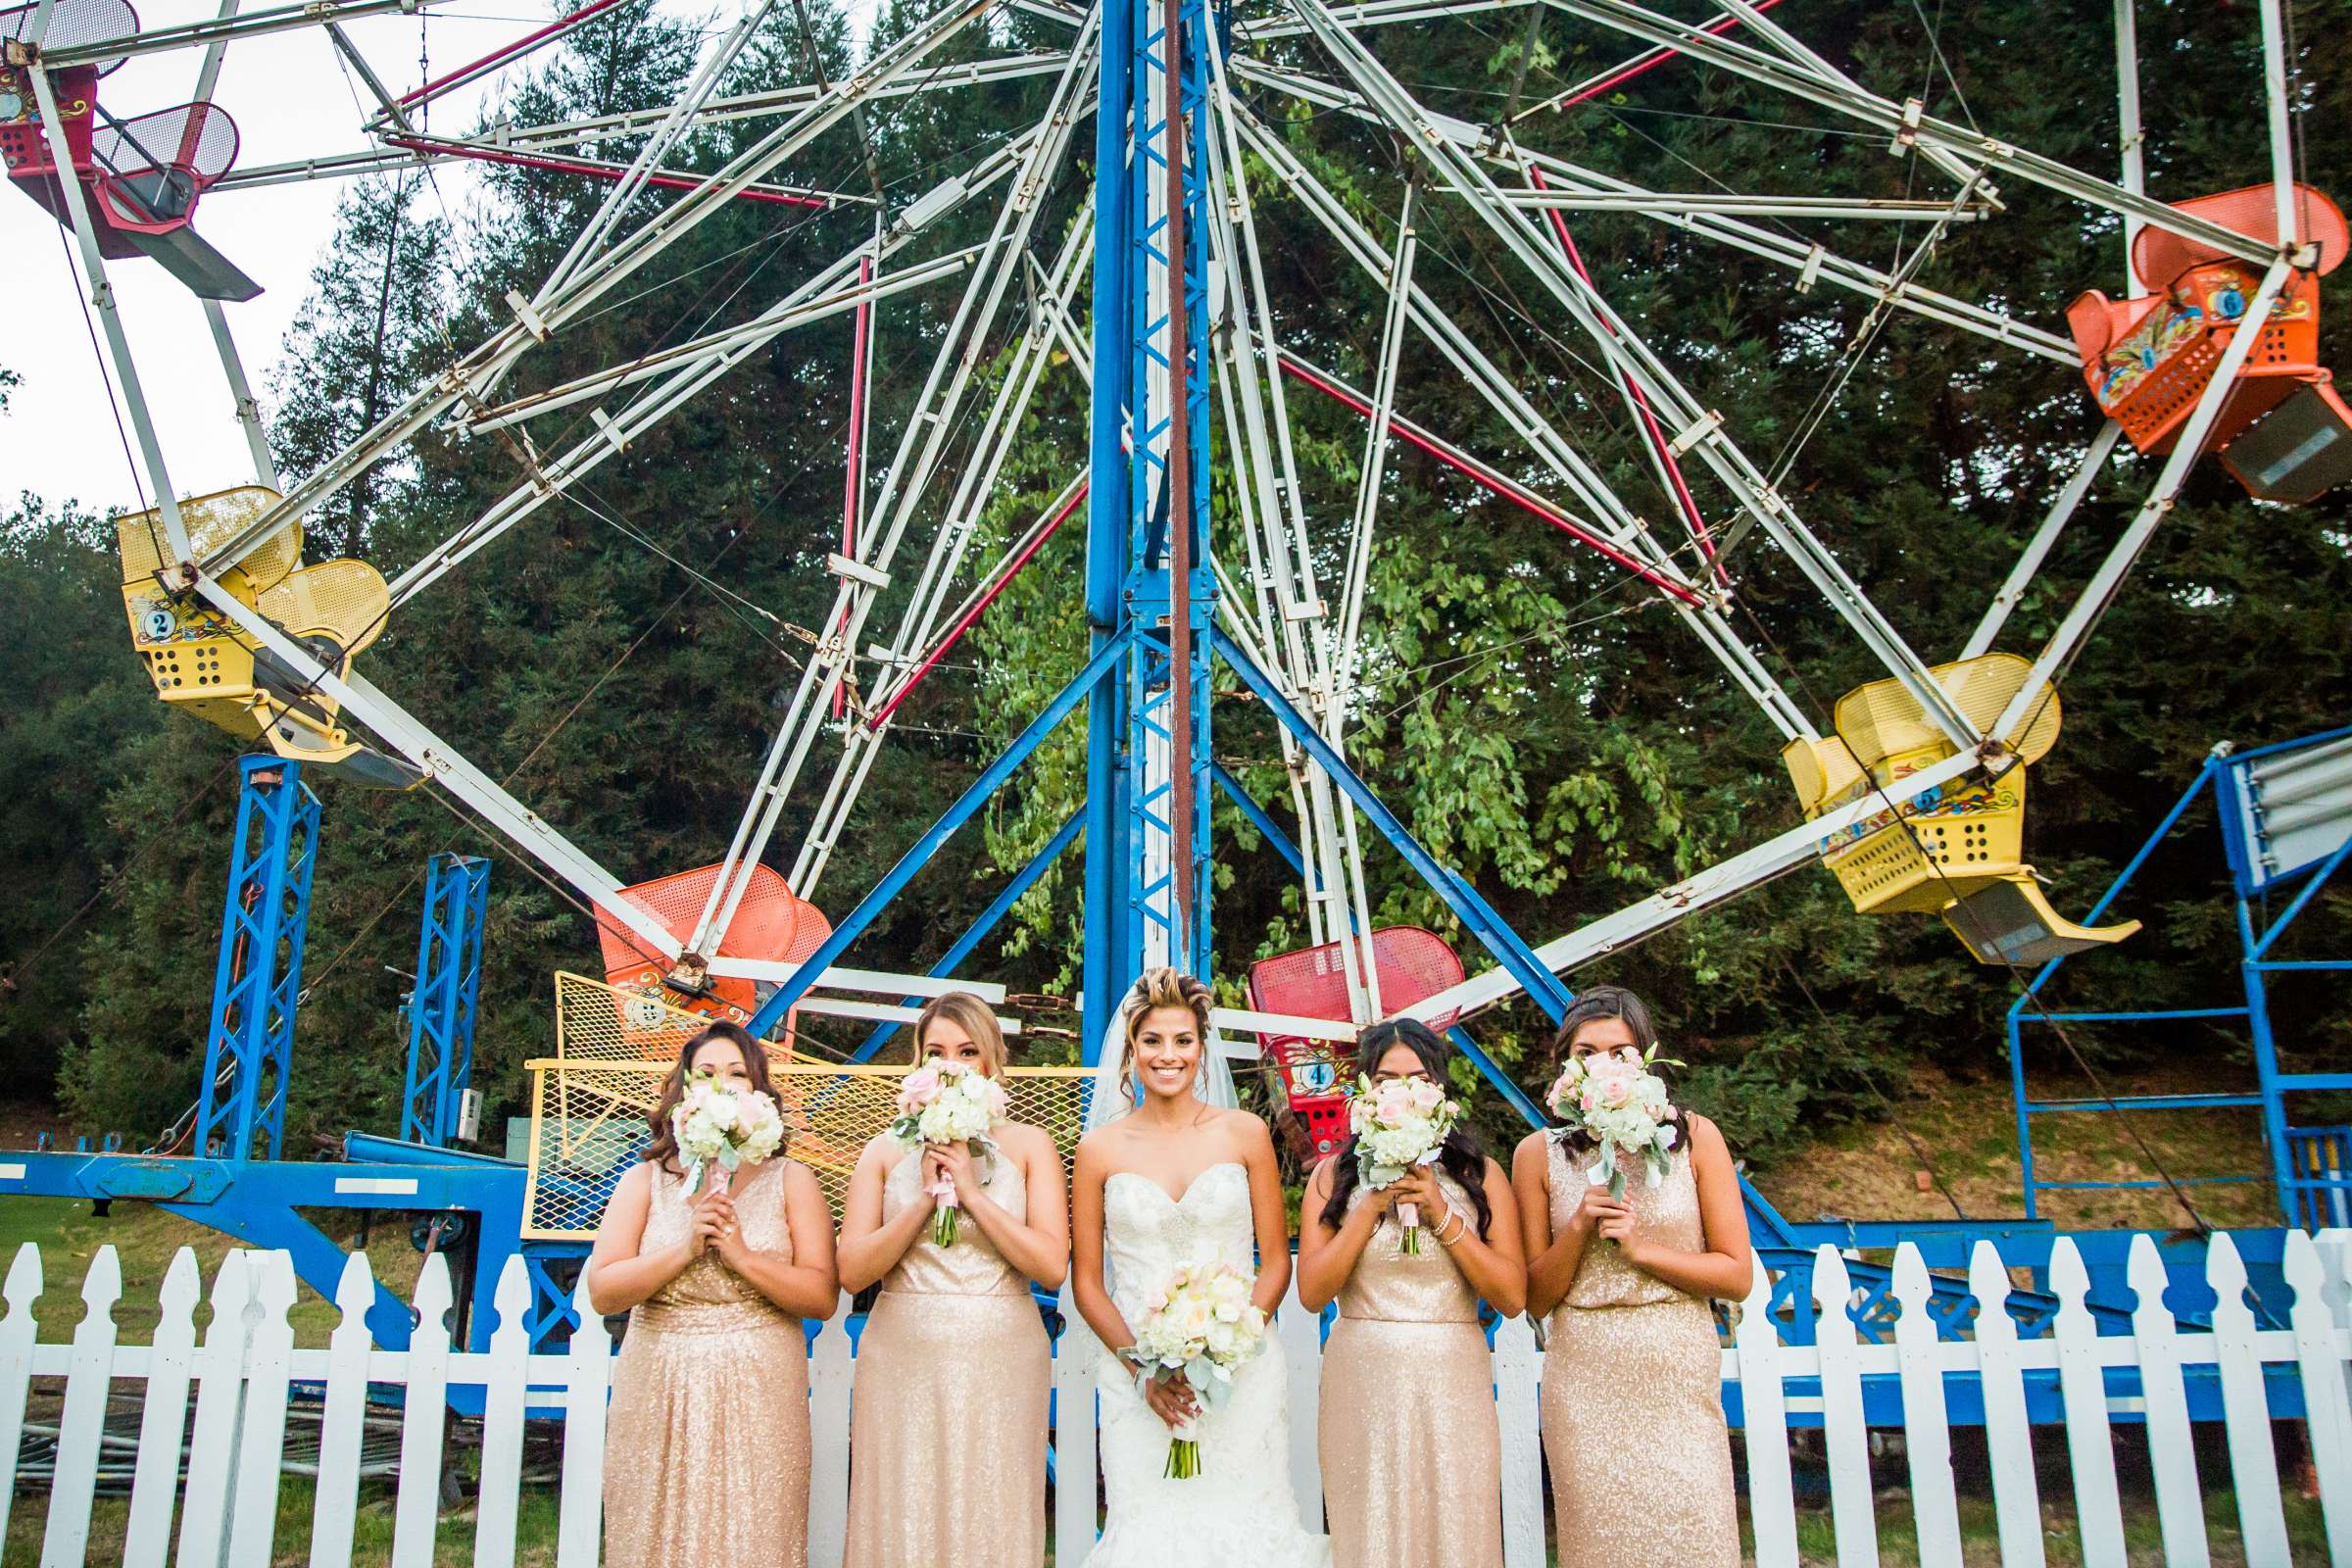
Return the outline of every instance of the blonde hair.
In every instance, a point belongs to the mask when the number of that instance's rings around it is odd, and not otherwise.
[[[1122,1059],[1119,1080],[1124,1102],[1132,1106],[1136,1100],[1133,1065],[1137,1041],[1144,1019],[1156,1008],[1183,1007],[1192,1012],[1204,1054],[1210,1032],[1209,1013],[1213,996],[1204,982],[1167,966],[1145,970],[1129,993],[1124,1016]]]
[[[925,1057],[927,1031],[935,1021],[944,1019],[961,1029],[980,1050],[982,1070],[990,1077],[1001,1077],[1007,1062],[1007,1046],[994,1009],[978,996],[963,992],[950,992],[937,997],[924,1006],[915,1022],[910,1061],[919,1066]]]

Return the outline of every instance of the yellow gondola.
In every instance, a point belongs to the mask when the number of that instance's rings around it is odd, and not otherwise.
[[[1860,913],[1938,913],[1982,962],[2026,964],[2122,940],[2139,929],[2138,921],[2093,929],[2067,921],[2052,909],[2022,851],[2028,769],[2054,746],[2062,721],[2054,689],[2032,710],[2023,730],[2009,741],[2019,760],[1997,778],[1950,782],[1919,797],[1907,821],[1888,808],[1824,840],[1821,856]],[[1901,805],[1911,802],[1902,780],[1954,755],[1953,745],[1900,681],[1890,678],[1856,687],[1838,702],[1830,739],[1790,741],[1782,754],[1806,814],[1814,817],[1875,791]],[[1991,654],[1936,667],[1933,673],[1960,710],[1981,730],[1991,724],[2023,686],[2033,666],[2014,655]]]

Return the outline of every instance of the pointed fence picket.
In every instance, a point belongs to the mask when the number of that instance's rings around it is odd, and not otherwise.
[[[7,1303],[6,1317],[0,1320],[0,1452],[14,1471],[15,1455],[20,1451],[37,1330],[32,1306],[42,1293],[42,1270],[37,1247],[27,1242],[19,1248],[0,1292]],[[0,1541],[5,1539],[14,1487],[0,1491]]]
[[[1501,1496],[1504,1568],[1546,1568],[1543,1460],[1540,1438],[1540,1388],[1541,1362],[1533,1330],[1524,1315],[1499,1321],[1494,1330],[1493,1359],[1501,1446]]]
[[[488,1344],[489,1368],[485,1388],[473,1568],[512,1568],[515,1555],[525,1405],[530,1361],[527,1311],[533,1298],[526,1267],[520,1255],[509,1255],[493,1296],[499,1321]]]
[[[1325,1530],[1320,1484],[1319,1434],[1319,1369],[1322,1333],[1320,1315],[1306,1310],[1295,1300],[1284,1305],[1271,1326],[1281,1345],[1289,1381],[1291,1462],[1293,1487],[1305,1527],[1318,1535]]]
[[[1961,1540],[1939,1341],[1929,1307],[1933,1297],[1933,1282],[1916,1249],[1899,1252],[1892,1273],[1893,1296],[1899,1310],[1894,1335],[1920,1568],[1962,1568]]]
[[[2129,1333],[2100,1335],[2081,1256],[2062,1241],[2049,1257],[2048,1285],[2058,1303],[2046,1338],[2022,1339],[2006,1306],[2010,1279],[1988,1246],[1970,1260],[1973,1337],[1938,1339],[1928,1308],[1936,1287],[1915,1251],[1899,1250],[1891,1271],[1892,1343],[1865,1343],[1856,1329],[1847,1260],[1826,1248],[1810,1264],[1817,1317],[1784,1339],[1770,1309],[1776,1285],[1760,1261],[1723,1360],[1726,1390],[1743,1432],[1756,1562],[1769,1568],[1798,1561],[1789,1425],[1817,1409],[1828,1460],[1834,1548],[1841,1564],[1875,1563],[1879,1550],[1870,1466],[1871,1421],[1899,1391],[1921,1564],[1948,1568],[1960,1561],[1948,1414],[1968,1388],[1983,1404],[2003,1564],[2039,1564],[2044,1547],[2029,1411],[2058,1400],[2084,1564],[2125,1561],[2112,1428],[2144,1419],[2167,1562],[2205,1562],[2208,1548],[2186,1391],[2193,1381],[2208,1415],[2219,1406],[2229,1472],[2210,1479],[2234,1491],[2247,1562],[2286,1562],[2289,1547],[2273,1446],[2275,1417],[2298,1413],[2308,1433],[2331,1560],[2352,1560],[2352,1236],[2287,1238],[2281,1267],[2294,1298],[2288,1328],[2262,1328],[2246,1300],[2246,1266],[2226,1236],[2208,1245],[2205,1274],[2218,1298],[2209,1327],[2183,1332],[2163,1301],[2167,1274],[2151,1241],[2134,1243],[2128,1276],[2138,1298]],[[41,1563],[89,1562],[93,1495],[110,1388],[144,1386],[123,1562],[213,1568],[270,1560],[289,1404],[300,1389],[324,1389],[309,1556],[314,1568],[349,1564],[369,1385],[398,1387],[404,1406],[392,1562],[430,1563],[438,1525],[449,1389],[481,1391],[480,1475],[471,1551],[479,1568],[514,1568],[526,1421],[530,1409],[561,1408],[563,1450],[556,1559],[561,1568],[597,1568],[612,1351],[605,1322],[575,1295],[579,1322],[564,1352],[533,1355],[528,1347],[529,1280],[517,1260],[499,1279],[496,1327],[484,1351],[454,1352],[449,1342],[450,1273],[429,1257],[415,1288],[416,1331],[406,1351],[373,1349],[363,1319],[376,1293],[365,1258],[351,1260],[336,1293],[344,1318],[324,1348],[296,1347],[288,1315],[297,1288],[285,1254],[230,1252],[215,1275],[201,1345],[194,1325],[203,1288],[192,1253],[176,1256],[162,1285],[162,1320],[150,1347],[119,1345],[120,1267],[108,1249],[89,1264],[70,1344],[40,1344],[33,1310],[44,1290],[40,1257],[26,1247],[8,1269],[0,1343],[0,1507],[9,1506],[29,1390],[65,1382]],[[1496,1326],[1493,1360],[1504,1453],[1499,1496],[1507,1568],[1539,1568],[1545,1556],[1538,1392],[1542,1363],[1532,1326],[1520,1318]],[[1094,1538],[1097,1474],[1092,1338],[1066,1296],[1054,1372],[1057,1562],[1082,1568]],[[846,1301],[810,1346],[810,1563],[838,1568],[846,1525],[849,1428],[856,1365]],[[1314,1315],[1293,1310],[1275,1330],[1292,1364],[1294,1416],[1309,1435],[1321,1350]],[[1311,1467],[1296,1476],[1302,1503],[1320,1492]]]
[[[2163,1302],[2168,1276],[2152,1239],[2140,1235],[2131,1244],[2127,1279],[2136,1298],[2132,1316],[2134,1348],[2141,1379],[2145,1425],[2165,1562],[2178,1568],[2202,1568],[2210,1561],[2201,1489],[2187,1405],[2177,1323]]]
[[[2345,1260],[2340,1249],[2324,1255],[2308,1235],[2290,1232],[2285,1241],[2283,1274],[2294,1295],[2291,1320],[2315,1475],[2319,1481],[2330,1562],[2352,1564],[2352,1404],[2348,1404],[2344,1363],[2335,1320],[2327,1297],[2347,1282],[2340,1273],[2331,1282],[2327,1267],[2331,1258],[2340,1271]]]
[[[242,1416],[244,1359],[251,1329],[249,1318],[251,1253],[230,1252],[216,1275],[212,1299],[213,1317],[196,1359],[197,1398],[180,1520],[177,1556],[178,1568],[224,1568],[226,1544],[227,1507],[235,1480],[236,1435]]]
[[[1853,1292],[1844,1259],[1835,1248],[1825,1245],[1819,1248],[1811,1274],[1818,1314],[1815,1330],[1833,1507],[1834,1531],[1839,1564],[1875,1568],[1878,1558],[1867,1421],[1863,1405],[1859,1342],[1847,1305]]]
[[[1798,1558],[1792,1473],[1788,1444],[1785,1360],[1788,1352],[1772,1320],[1773,1278],[1759,1260],[1752,1263],[1751,1290],[1741,1306],[1735,1331],[1735,1363],[1743,1418],[1751,1517],[1757,1568],[1795,1568]]]
[[[2073,1478],[2073,1491],[2084,1568],[2127,1568],[2128,1558],[2114,1456],[2105,1379],[2095,1320],[2085,1303],[2090,1280],[2073,1242],[2062,1238],[2055,1244],[2049,1269],[2050,1286],[2060,1304],[2052,1325]]]
[[[825,1434],[825,1441],[814,1442],[811,1466],[808,1540],[811,1562],[839,1562],[846,1543],[848,1515],[848,1434],[851,1420],[853,1348],[848,1323],[853,1298],[842,1292],[832,1318],[824,1325],[811,1348],[809,1370],[811,1434]]]
[[[234,1564],[262,1563],[271,1558],[294,1335],[288,1317],[298,1294],[290,1256],[283,1252],[256,1252],[253,1273],[255,1325],[248,1343],[245,1381],[245,1409],[237,1446],[236,1490],[231,1512],[228,1560]]]
[[[351,1254],[337,1288],[336,1302],[342,1317],[329,1339],[317,1484],[311,1568],[340,1568],[350,1560],[356,1518],[371,1340],[365,1316],[374,1302],[375,1283],[365,1251]]]
[[[180,1248],[167,1271],[159,1296],[161,1318],[149,1348],[132,1491],[125,1536],[124,1568],[164,1568],[170,1548],[187,1419],[189,1393],[196,1351],[194,1312],[202,1298],[202,1281],[193,1250]]]
[[[2219,1298],[2211,1315],[2244,1553],[2249,1563],[2285,1563],[2291,1561],[2279,1489],[2257,1324],[2246,1298],[2247,1275],[2234,1244],[2225,1231],[2212,1235],[2207,1251],[2207,1280]]]
[[[60,1432],[52,1493],[40,1559],[43,1568],[77,1568],[84,1562],[117,1334],[112,1310],[121,1294],[121,1272],[115,1248],[102,1245],[86,1276],[82,1294],[86,1311],[73,1338],[67,1394],[60,1419]]]

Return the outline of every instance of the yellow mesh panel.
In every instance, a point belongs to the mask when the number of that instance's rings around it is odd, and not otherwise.
[[[1934,746],[1948,748],[1948,740],[1925,718],[1918,701],[1896,679],[1889,678],[1860,686],[1839,699],[1836,707],[1835,725],[1864,765],[1875,769],[1888,758]],[[2014,655],[1990,654],[1967,661],[1933,667],[1932,672],[1962,712],[1981,730],[1991,724],[2024,684],[2032,663]],[[2015,739],[2015,748],[2026,762],[2037,761],[2054,744],[2061,724],[2061,704],[2053,691],[2034,705],[2023,734]]]
[[[257,606],[264,615],[298,637],[324,634],[349,657],[362,651],[381,633],[389,612],[388,585],[374,567],[361,561],[344,558],[294,571],[262,595]]]
[[[244,486],[179,502],[179,509],[193,548],[200,557],[218,548],[281,500],[277,492],[262,486]],[[242,574],[243,586],[224,578],[224,584],[242,598],[268,590],[292,570],[299,560],[303,530],[291,521],[247,555],[230,575]],[[121,517],[118,521],[119,547],[125,583],[143,582],[166,564],[157,549],[163,535],[160,509]]]
[[[710,1019],[566,972],[558,976],[558,1057],[532,1060],[533,1090],[524,1237],[580,1240],[592,1236],[617,1180],[636,1159],[650,1133],[648,1120],[680,1047]],[[837,1217],[858,1154],[892,1120],[899,1084],[908,1067],[813,1063],[770,1043],[771,1076],[791,1133],[786,1152],[814,1171]],[[1090,1069],[1070,1067],[1013,1067],[1004,1076],[1012,1119],[1045,1128],[1053,1137],[1068,1170],[1083,1124]]]

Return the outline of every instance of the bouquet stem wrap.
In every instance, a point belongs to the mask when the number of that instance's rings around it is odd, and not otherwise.
[[[943,1177],[931,1185],[928,1191],[936,1205],[932,1228],[932,1240],[935,1246],[944,1249],[954,1247],[958,1233],[958,1207],[954,1183]]]

